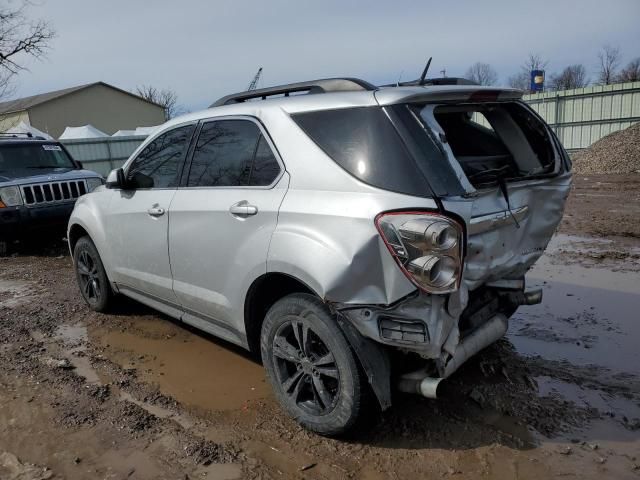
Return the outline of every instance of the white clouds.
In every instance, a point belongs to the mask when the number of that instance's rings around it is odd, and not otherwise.
[[[30,71],[20,77],[19,94],[24,95],[100,80],[128,89],[144,83],[175,88],[182,102],[192,109],[204,107],[219,96],[245,88],[259,66],[264,67],[264,85],[337,75],[360,76],[376,83],[395,81],[402,70],[404,80],[419,75],[426,57],[433,54],[432,74],[446,67],[448,75],[462,74],[471,63],[479,60],[494,65],[503,79],[516,70],[529,51],[539,52],[550,60],[549,71],[558,70],[567,63],[584,63],[589,71],[595,69],[597,49],[604,43],[620,45],[626,59],[640,55],[640,34],[636,24],[640,14],[640,3],[636,0],[592,0],[523,2],[516,7],[515,1],[393,1],[353,2],[333,0],[325,1],[226,1],[156,0],[152,2],[79,0],[42,0],[42,5],[32,9],[32,14],[51,20],[59,34],[46,61],[30,63]]]

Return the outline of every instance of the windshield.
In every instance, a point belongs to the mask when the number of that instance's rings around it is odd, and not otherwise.
[[[26,144],[24,145],[14,144],[0,146],[0,171],[8,171],[28,169],[49,169],[62,168],[71,169],[75,168],[74,163],[60,145],[50,144]]]

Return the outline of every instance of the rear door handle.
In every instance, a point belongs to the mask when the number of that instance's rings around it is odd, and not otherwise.
[[[229,208],[229,212],[233,215],[239,217],[244,218],[258,214],[258,207],[250,204],[246,201],[241,201],[235,204],[234,204]]]
[[[154,206],[148,209],[147,211],[150,216],[155,217],[159,217],[165,214],[165,209],[162,208],[154,205]]]

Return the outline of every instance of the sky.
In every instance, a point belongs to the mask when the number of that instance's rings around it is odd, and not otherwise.
[[[44,60],[22,62],[29,68],[19,75],[15,96],[20,97],[101,80],[130,91],[143,84],[173,89],[186,111],[200,110],[225,94],[245,90],[259,67],[264,67],[260,87],[318,78],[354,76],[379,84],[418,78],[428,57],[434,57],[429,76],[438,76],[444,68],[447,76],[463,76],[468,66],[477,61],[491,64],[504,85],[509,75],[516,73],[531,51],[548,60],[547,76],[569,64],[583,63],[592,79],[596,79],[598,50],[606,44],[620,47],[623,64],[640,55],[640,0],[536,0],[370,1],[199,0],[36,0],[28,16],[49,21],[57,33]]]

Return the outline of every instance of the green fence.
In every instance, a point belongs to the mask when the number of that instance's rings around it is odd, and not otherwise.
[[[567,150],[571,151],[585,148],[601,138],[613,132],[626,128],[635,123],[640,121],[640,81],[619,84],[589,87],[585,88],[526,95],[523,98],[533,109],[537,111],[554,130]]]

